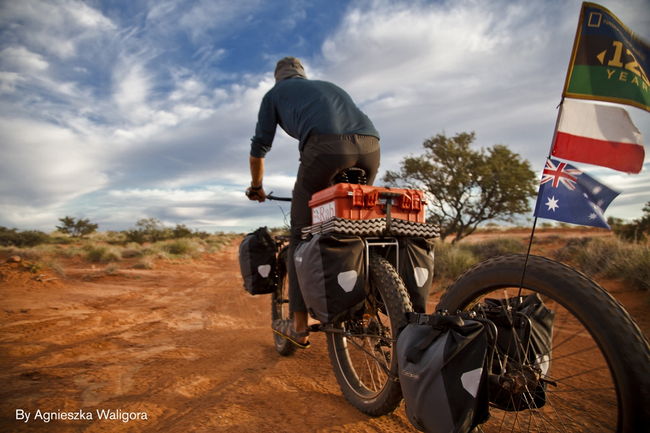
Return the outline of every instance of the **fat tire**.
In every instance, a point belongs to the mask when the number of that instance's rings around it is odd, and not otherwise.
[[[398,377],[397,355],[395,351],[397,335],[407,324],[406,313],[412,311],[412,306],[406,289],[401,279],[391,264],[382,257],[371,255],[369,269],[371,287],[378,291],[385,305],[391,325],[391,329],[396,331],[392,337],[390,376],[379,393],[373,396],[366,397],[361,395],[353,388],[356,376],[350,362],[348,351],[343,345],[341,334],[327,332],[327,341],[329,356],[338,382],[342,392],[348,402],[365,414],[372,416],[380,416],[393,412],[403,399]]]
[[[560,304],[576,317],[590,333],[608,363],[618,398],[618,416],[617,433],[627,433],[645,431],[650,423],[650,349],[646,338],[622,305],[598,284],[573,268],[540,256],[529,256],[524,280],[522,286],[548,296]],[[525,260],[525,255],[510,255],[493,258],[479,264],[461,276],[443,295],[437,309],[453,312],[463,308],[480,295],[500,287],[519,287]]]

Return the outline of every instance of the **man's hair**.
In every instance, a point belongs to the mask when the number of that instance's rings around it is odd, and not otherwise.
[[[307,78],[303,67],[299,59],[294,57],[285,57],[277,62],[274,74],[277,82],[290,78],[298,76],[303,78]]]

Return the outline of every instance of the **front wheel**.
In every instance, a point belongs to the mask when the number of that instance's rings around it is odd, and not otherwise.
[[[395,351],[397,335],[406,324],[406,312],[412,311],[411,303],[402,281],[392,266],[383,258],[372,256],[370,260],[370,290],[365,302],[364,310],[353,319],[344,321],[326,329],[329,356],[339,385],[346,399],[359,410],[371,416],[379,416],[392,412],[399,404],[402,398],[401,388],[398,380],[397,357]]]
[[[459,278],[442,297],[437,309],[452,312],[460,310],[485,311],[486,299],[499,299],[507,312],[514,307],[507,304],[528,294],[537,294],[548,308],[555,313],[550,352],[538,355],[545,358],[546,366],[537,385],[528,383],[527,390],[542,384],[546,393],[546,401],[542,408],[536,404],[533,394],[511,395],[511,408],[504,408],[491,396],[490,420],[481,426],[482,432],[617,432],[621,433],[647,431],[650,403],[650,351],[647,340],[622,306],[600,286],[585,276],[569,267],[542,257],[530,256],[522,285],[521,280],[525,255],[512,255],[490,259],[478,265]],[[539,366],[514,362],[495,345],[497,358],[504,368],[514,379]]]

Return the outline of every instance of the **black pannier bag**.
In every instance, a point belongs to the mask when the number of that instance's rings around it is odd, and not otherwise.
[[[403,238],[399,239],[399,274],[405,284],[415,312],[422,313],[426,313],[426,305],[433,279],[434,271],[434,245],[433,240],[419,237],[413,238]]]
[[[492,374],[508,377],[508,369],[516,370],[519,365],[531,366],[534,372],[544,378],[550,369],[553,323],[555,313],[548,309],[537,294],[520,297],[515,297],[507,299],[485,299],[485,317],[496,325],[497,333],[496,350],[492,367]],[[535,389],[525,389],[518,393],[506,389],[495,382],[491,380],[489,390],[489,398],[491,402],[501,409],[511,411],[543,407],[546,401],[546,381],[538,381]],[[500,371],[501,365],[505,365],[506,371]]]
[[[275,256],[277,248],[276,244],[271,235],[266,227],[260,227],[255,231],[246,235],[242,241],[239,248],[239,262],[245,290],[251,294],[255,295],[272,293],[276,287],[276,277],[277,265]]]
[[[302,295],[309,312],[312,316],[323,323],[330,323],[346,317],[348,313],[353,312],[363,305],[365,298],[365,292],[364,257],[365,245],[361,237],[339,235],[335,234],[325,235],[316,234],[309,239],[300,243],[294,254],[295,267]]]
[[[411,423],[420,430],[430,433],[467,433],[476,426],[486,421],[489,416],[487,384],[488,331],[482,322],[471,320],[464,320],[458,316],[437,314],[429,315],[411,313],[409,323],[400,334],[397,341],[397,351],[399,370],[399,378],[406,406],[406,413]]]

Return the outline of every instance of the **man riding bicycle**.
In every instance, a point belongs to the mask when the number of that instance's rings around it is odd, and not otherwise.
[[[288,272],[290,308],[294,318],[293,324],[279,321],[273,325],[274,331],[302,348],[308,347],[307,309],[300,290],[293,261],[294,252],[301,239],[301,229],[311,224],[311,214],[308,203],[313,193],[330,186],[335,176],[345,168],[358,167],[366,171],[367,184],[372,184],[377,172],[380,159],[379,134],[370,120],[356,105],[349,95],[341,88],[329,82],[307,79],[303,66],[297,58],[285,57],[277,62],[275,73],[276,85],[262,98],[255,134],[251,141],[250,161],[251,185],[246,192],[250,200],[265,201],[266,195],[263,187],[264,157],[271,148],[277,125],[294,138],[299,139],[300,164],[292,195],[291,218],[291,234],[289,248]]]

